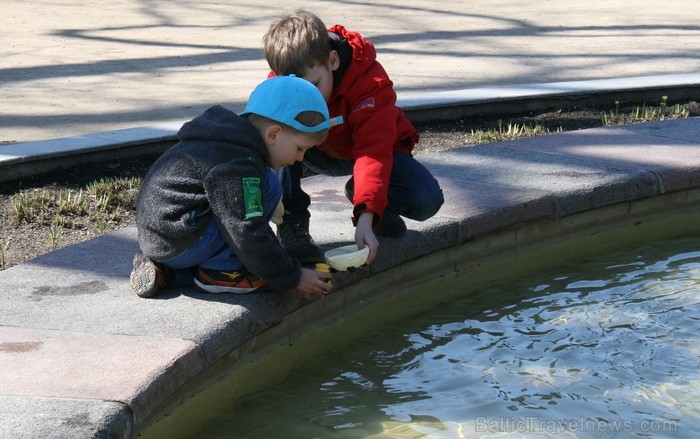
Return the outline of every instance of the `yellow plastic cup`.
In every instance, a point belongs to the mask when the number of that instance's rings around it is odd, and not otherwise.
[[[323,263],[316,263],[315,267],[315,271],[331,273],[331,269],[330,265]],[[327,283],[330,289],[331,286],[332,288],[332,281],[328,279]],[[326,295],[330,294],[329,293],[328,291],[324,291],[325,296]]]

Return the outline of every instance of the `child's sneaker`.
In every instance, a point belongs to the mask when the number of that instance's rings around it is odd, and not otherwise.
[[[173,274],[171,269],[158,263],[147,257],[146,257],[140,249],[136,254],[133,260],[133,269],[130,276],[130,283],[132,288],[139,297],[146,298],[152,297],[157,294],[158,290],[164,288],[172,283]]]
[[[297,259],[303,264],[315,264],[324,260],[320,250],[312,238],[309,233],[309,220],[298,223],[292,223],[284,222],[277,226],[277,235],[282,245],[291,257]]]
[[[267,282],[261,279],[248,271],[244,268],[232,271],[225,271],[199,268],[194,280],[196,287],[205,292],[212,293],[235,293],[240,294],[249,293],[267,285]]]
[[[375,236],[394,237],[401,235],[407,231],[407,227],[403,219],[397,214],[389,211],[385,209],[382,220],[378,226],[374,230]],[[354,199],[354,177],[350,177],[344,188],[344,192],[347,199],[352,203]]]
[[[374,230],[375,236],[394,237],[401,235],[407,231],[407,227],[403,219],[397,214],[385,210],[382,220]]]

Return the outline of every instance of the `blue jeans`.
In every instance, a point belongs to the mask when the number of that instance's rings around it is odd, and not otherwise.
[[[443,193],[437,181],[424,166],[417,161],[412,155],[402,152],[395,151],[393,155],[393,165],[389,182],[387,211],[415,220],[423,221],[435,215],[444,202]],[[281,169],[277,171],[283,188],[283,201],[285,209],[284,221],[291,223],[301,223],[309,220],[310,197],[301,189],[301,180],[305,166],[315,173],[335,176],[352,175],[354,161],[337,159],[322,152],[316,148],[312,148],[305,153],[304,161]]]
[[[194,245],[179,255],[167,260],[158,262],[173,269],[175,273],[174,286],[190,285],[193,283],[194,269],[198,267],[226,271],[233,271],[243,268],[242,264],[231,248],[227,244],[220,231],[216,220],[212,216],[204,233]],[[269,222],[282,196],[282,188],[275,172],[268,168],[264,176],[264,186],[266,202],[264,215]]]

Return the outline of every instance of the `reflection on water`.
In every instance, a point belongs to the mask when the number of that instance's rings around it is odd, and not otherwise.
[[[692,437],[700,428],[700,237],[669,241],[597,258],[552,275],[545,274],[483,291],[457,302],[441,304],[402,324],[382,327],[358,342],[318,358],[311,358],[281,383],[221,409],[226,412],[201,435],[208,437],[292,437],[309,438],[402,437],[490,437],[517,433],[517,437],[628,437],[632,435],[655,437]]]

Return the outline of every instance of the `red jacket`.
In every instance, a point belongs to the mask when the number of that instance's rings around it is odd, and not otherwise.
[[[327,140],[316,147],[328,155],[338,158],[355,160],[354,171],[354,196],[353,223],[362,212],[374,212],[374,225],[378,224],[386,207],[389,182],[393,161],[393,152],[397,150],[410,153],[420,137],[397,104],[392,82],[384,69],[376,59],[376,51],[373,44],[358,33],[347,31],[343,26],[337,25],[328,30],[347,40],[352,50],[351,60],[339,83],[335,83],[328,105],[330,117],[342,115],[345,123],[331,128]]]
[[[338,158],[355,160],[354,171],[354,220],[363,212],[374,212],[376,225],[387,205],[387,196],[394,151],[411,152],[419,137],[415,129],[405,116],[402,110],[396,106],[396,94],[393,88],[393,83],[382,66],[376,59],[376,51],[373,44],[358,33],[347,31],[343,26],[337,25],[328,30],[346,38],[352,50],[352,59],[339,84],[334,84],[334,89],[328,103],[329,112],[332,117],[342,115],[344,120],[343,124],[331,128],[327,140],[318,147],[321,151]]]

